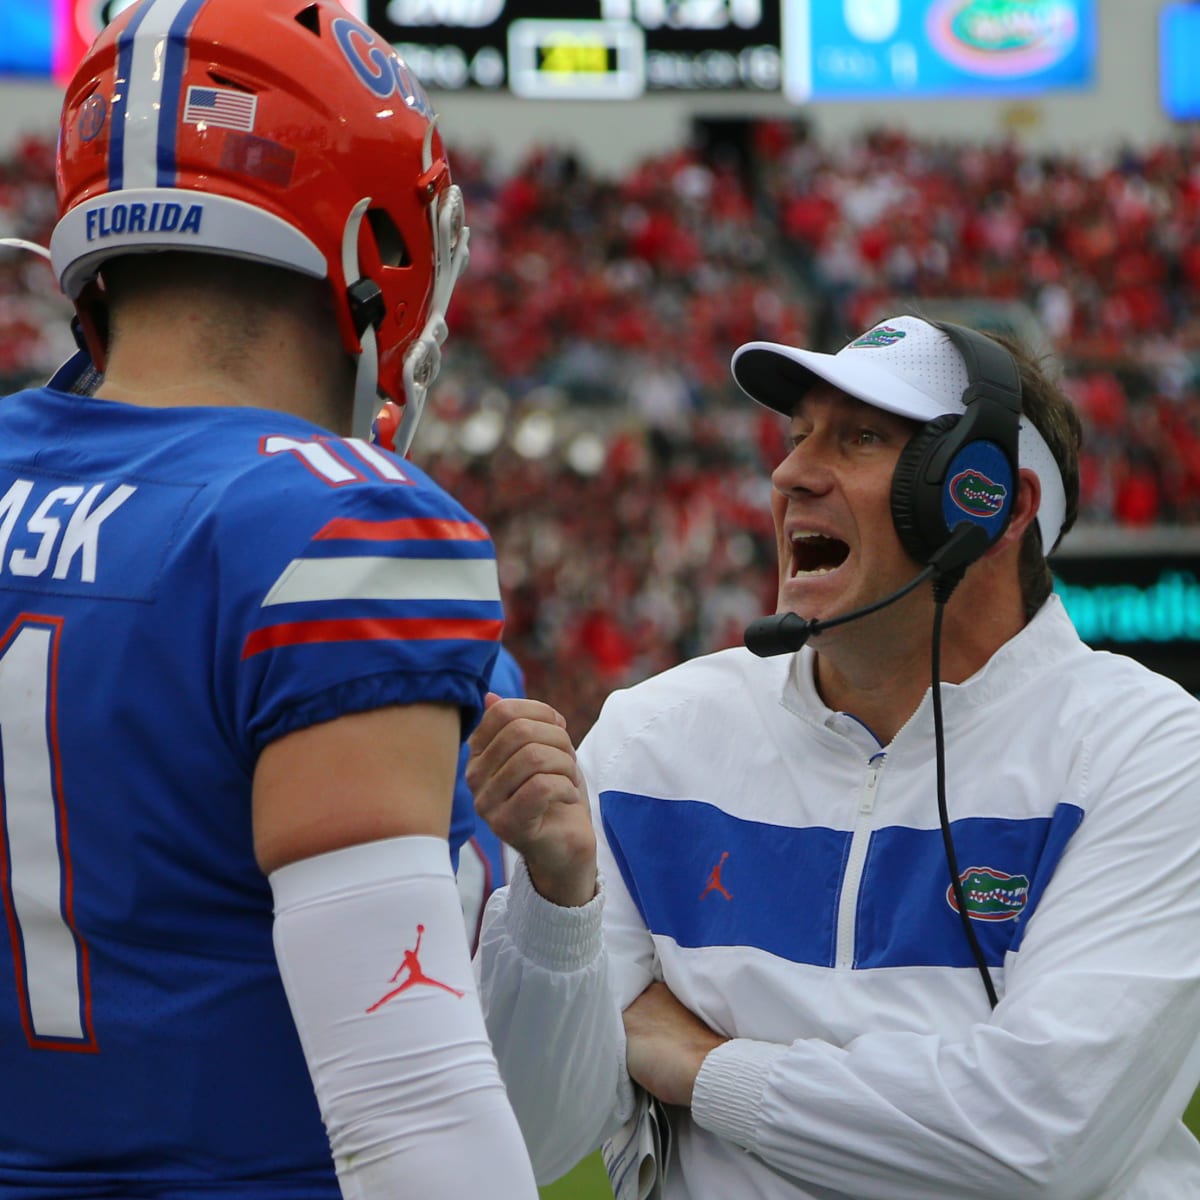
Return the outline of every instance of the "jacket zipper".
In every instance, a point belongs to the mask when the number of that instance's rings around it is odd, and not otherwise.
[[[835,956],[835,966],[840,969],[851,969],[854,964],[857,905],[865,862],[873,826],[872,820],[877,788],[885,760],[882,755],[869,764],[859,800],[855,825],[843,877],[838,911]]]

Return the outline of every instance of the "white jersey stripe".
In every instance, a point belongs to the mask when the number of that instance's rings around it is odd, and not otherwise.
[[[435,559],[372,557],[346,557],[342,558],[293,560],[268,592],[261,606],[318,601],[369,600],[397,601],[424,600],[500,601],[497,567],[494,559]]]
[[[179,87],[178,75],[169,75],[165,68],[167,37],[182,10],[189,4],[189,0],[154,0],[140,23],[134,40],[132,63],[127,82],[128,93],[125,108],[123,183],[124,188],[153,188],[159,185],[157,166],[164,84]],[[171,105],[168,109],[174,114],[177,106]]]

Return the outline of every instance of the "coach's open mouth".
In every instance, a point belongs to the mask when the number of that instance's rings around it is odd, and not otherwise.
[[[799,530],[791,533],[790,538],[792,550],[792,577],[828,574],[837,569],[846,559],[849,553],[849,546],[839,539],[815,531]]]

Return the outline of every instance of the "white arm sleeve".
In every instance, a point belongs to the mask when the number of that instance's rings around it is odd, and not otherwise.
[[[419,1196],[426,1200],[451,1200],[485,1195],[496,1200],[537,1200],[532,1170],[485,1032],[468,954],[462,912],[445,842],[438,838],[413,836],[359,845],[290,864],[269,876],[275,899],[274,940],[279,967],[325,1123],[343,1196],[348,1200]]]

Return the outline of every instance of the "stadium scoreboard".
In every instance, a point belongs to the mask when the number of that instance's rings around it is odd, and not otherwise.
[[[443,91],[507,92],[537,100],[624,99],[667,93],[775,93],[799,105],[823,101],[970,95],[1030,95],[1091,85],[1095,74],[1098,0],[340,0],[345,7],[395,45],[427,88]],[[67,81],[95,35],[134,0],[0,0],[0,77],[13,74]],[[1191,112],[1200,91],[1195,85],[1196,1],[1163,8],[1163,103],[1173,116]]]
[[[736,91],[780,92],[782,83],[779,0],[367,0],[356,5],[366,22],[395,46],[426,87],[451,91],[484,89],[537,99],[632,99],[649,92]]]

